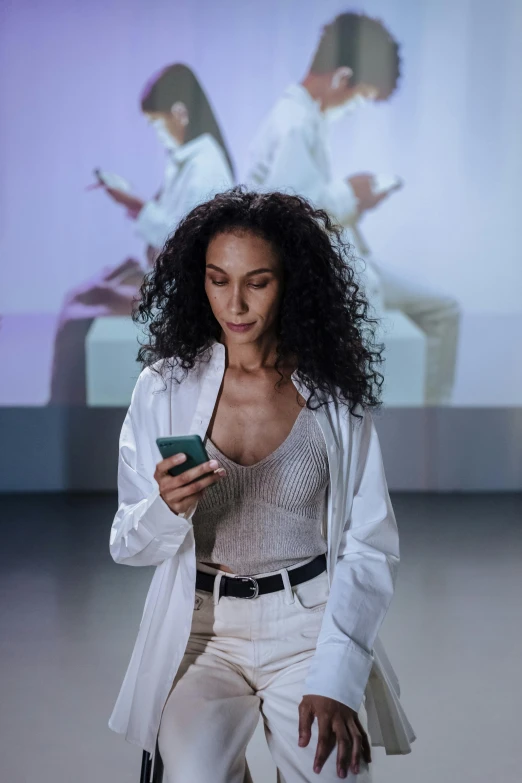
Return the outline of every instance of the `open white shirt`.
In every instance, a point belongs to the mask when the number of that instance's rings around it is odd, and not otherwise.
[[[115,731],[125,734],[127,741],[153,752],[162,712],[189,639],[195,598],[196,565],[195,542],[191,519],[175,514],[163,501],[153,476],[160,457],[155,441],[158,436],[197,434],[203,439],[212,416],[225,370],[225,346],[214,341],[199,356],[195,367],[181,383],[163,378],[149,368],[140,373],[121,432],[118,475],[119,506],[111,529],[110,552],[116,562],[134,566],[156,566],[131,659],[109,725]],[[327,543],[327,563],[330,591],[317,644],[303,692],[333,698],[359,711],[365,692],[369,731],[374,745],[384,745],[387,753],[408,754],[415,735],[399,701],[399,683],[377,635],[392,599],[399,560],[398,532],[386,485],[378,439],[370,413],[361,410],[362,420],[350,415],[346,406],[331,398],[314,413],[325,439],[329,464],[329,485],[323,530]],[[294,372],[291,379],[302,396],[308,400],[309,392]]]
[[[233,179],[225,154],[212,135],[205,133],[167,154],[167,161],[162,188],[158,198],[148,201],[141,210],[136,221],[138,234],[152,247],[161,249],[170,234],[181,220],[196,206],[211,198],[216,194],[232,187]]]

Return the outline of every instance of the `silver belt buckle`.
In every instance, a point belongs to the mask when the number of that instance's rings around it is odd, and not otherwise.
[[[252,577],[239,576],[235,578],[243,582],[251,582],[251,588],[253,591],[253,595],[247,596],[246,595],[246,599],[252,599],[258,597],[259,593],[259,585],[256,579]]]

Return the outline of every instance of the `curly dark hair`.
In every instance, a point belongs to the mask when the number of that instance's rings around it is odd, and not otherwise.
[[[381,21],[362,14],[348,12],[339,15],[329,24],[325,26],[310,68],[312,73],[323,73],[333,71],[340,66],[348,66],[354,71],[350,81],[351,87],[363,83],[373,86],[378,90],[376,101],[386,101],[395,90],[400,77],[400,61],[399,45]]]
[[[280,370],[290,359],[297,360],[297,374],[310,393],[308,408],[314,396],[321,406],[326,402],[320,393],[332,396],[349,407],[351,413],[357,416],[356,407],[378,407],[383,376],[378,372],[382,346],[375,343],[376,319],[370,316],[370,307],[356,280],[356,272],[348,254],[351,248],[343,239],[341,228],[333,223],[325,211],[316,209],[304,198],[279,192],[265,193],[250,192],[243,186],[237,186],[195,207],[181,222],[167,241],[153,268],[144,279],[140,299],[134,307],[133,321],[147,325],[147,340],[139,350],[138,361],[162,374],[167,369],[182,368],[185,377],[202,351],[221,336],[221,328],[214,316],[204,289],[206,251],[211,239],[221,233],[249,232],[268,241],[278,254],[283,266],[283,289],[277,325],[278,340],[275,368],[283,380]]]

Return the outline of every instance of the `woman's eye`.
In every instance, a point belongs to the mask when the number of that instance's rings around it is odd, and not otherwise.
[[[265,283],[261,283],[257,284],[253,283],[249,283],[248,285],[253,288],[258,289],[265,288],[267,285],[266,281]],[[226,285],[227,281],[223,281],[211,280],[212,285],[218,286],[222,286]]]

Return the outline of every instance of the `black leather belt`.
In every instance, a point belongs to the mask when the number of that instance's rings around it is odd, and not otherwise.
[[[249,576],[222,576],[220,584],[220,596],[251,599],[261,595],[285,589],[282,577],[280,573],[273,575],[256,579]],[[309,563],[288,571],[289,581],[292,586],[305,582],[317,576],[326,570],[326,557],[323,553]],[[196,588],[213,594],[215,579],[215,575],[197,571],[196,580]]]

